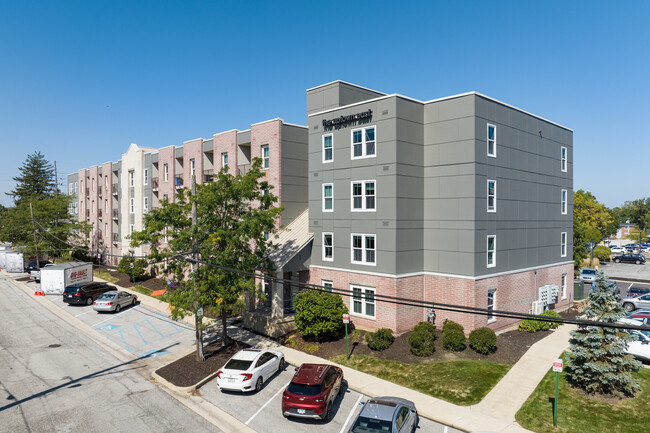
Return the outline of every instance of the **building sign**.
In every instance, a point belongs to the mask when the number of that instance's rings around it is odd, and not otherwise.
[[[324,128],[330,128],[334,127],[338,129],[349,123],[356,122],[362,120],[369,120],[372,116],[372,110],[368,110],[363,112],[345,116],[340,116],[336,118],[328,120],[324,119],[322,120]]]

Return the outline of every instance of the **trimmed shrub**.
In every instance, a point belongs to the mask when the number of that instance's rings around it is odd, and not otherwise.
[[[472,349],[478,353],[484,354],[486,355],[495,351],[497,344],[497,337],[494,331],[486,327],[482,327],[471,331],[469,338],[469,344]]]
[[[444,332],[453,328],[454,329],[461,330],[459,331],[464,332],[463,326],[456,322],[450,320],[446,320],[443,324],[443,326],[442,331],[444,335]]]
[[[466,340],[464,332],[461,327],[452,326],[447,328],[448,329],[443,329],[442,337],[443,349],[451,351],[461,351],[466,348],[465,343]]]
[[[593,249],[593,253],[594,257],[599,259],[599,262],[610,261],[611,253],[612,255],[610,248],[607,247],[603,245],[598,245]]]
[[[144,276],[146,268],[148,264],[146,259],[138,259],[126,256],[122,258],[119,263],[117,270],[121,273],[130,277],[134,277],[136,280]],[[132,269],[129,265],[133,262],[134,266]]]
[[[416,356],[422,357],[429,356],[435,351],[435,325],[428,322],[420,322],[415,327],[411,335],[409,336],[408,341],[411,352]]]
[[[561,318],[560,314],[553,310],[547,310],[541,315],[544,316],[556,318]],[[548,326],[547,330],[548,329],[555,329],[559,326],[559,322],[544,322],[544,325]]]
[[[382,351],[388,348],[393,342],[395,338],[394,338],[392,330],[388,328],[383,328],[371,333],[367,333],[365,336],[366,341],[371,350]]]
[[[295,325],[305,338],[310,339],[314,339],[320,341],[326,339],[335,338],[341,335],[344,326],[342,322],[342,315],[349,312],[340,295],[323,291],[305,290],[297,294],[294,299],[295,319]]]
[[[529,332],[533,333],[539,331],[546,331],[550,329],[554,329],[558,327],[559,323],[548,322],[536,320],[532,318],[528,318],[520,322],[518,326],[518,330],[524,332]],[[553,317],[557,318],[561,317],[558,313],[552,310],[548,310],[541,314],[542,316]]]

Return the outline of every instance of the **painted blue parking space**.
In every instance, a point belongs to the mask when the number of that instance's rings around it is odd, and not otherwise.
[[[127,326],[120,326],[119,328],[107,329],[110,325],[106,325],[96,328],[101,331],[107,331],[107,338],[130,352],[142,356],[148,352],[152,351],[150,347],[153,344],[181,332],[184,328],[165,317],[160,314],[151,317],[147,317],[137,322]],[[158,357],[162,356],[157,352]]]

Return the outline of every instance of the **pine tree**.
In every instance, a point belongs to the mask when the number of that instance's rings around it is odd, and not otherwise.
[[[36,199],[40,200],[54,196],[56,191],[56,182],[54,178],[54,167],[45,158],[39,151],[29,155],[20,169],[21,175],[12,178],[16,183],[16,188],[6,195],[11,196],[17,205],[31,199]]]
[[[627,342],[634,338],[624,330],[613,328],[580,325],[578,330],[571,332],[571,352],[567,364],[568,379],[571,384],[584,390],[588,393],[633,395],[639,388],[639,382],[630,374],[641,369],[641,363],[625,353]],[[613,323],[624,316],[624,311],[621,305],[617,300],[613,290],[613,283],[608,282],[603,273],[600,272],[590,291],[589,302],[585,312],[588,319],[602,322]]]

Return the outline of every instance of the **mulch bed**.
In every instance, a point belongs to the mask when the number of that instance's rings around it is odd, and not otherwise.
[[[225,348],[221,346],[221,339],[204,346],[205,361],[196,361],[196,353],[194,352],[167,365],[157,370],[156,373],[174,385],[181,387],[193,386],[212,374],[216,372],[237,352],[250,346],[241,342],[234,341]]]
[[[141,279],[135,279],[135,285],[139,285],[152,290],[158,290],[163,289],[168,287],[165,280],[158,278],[144,277]],[[108,271],[112,277],[118,278],[114,284],[118,285],[122,287],[130,288],[134,286],[132,279],[130,276],[116,271],[115,268],[108,267],[106,266],[102,266],[102,271]]]

